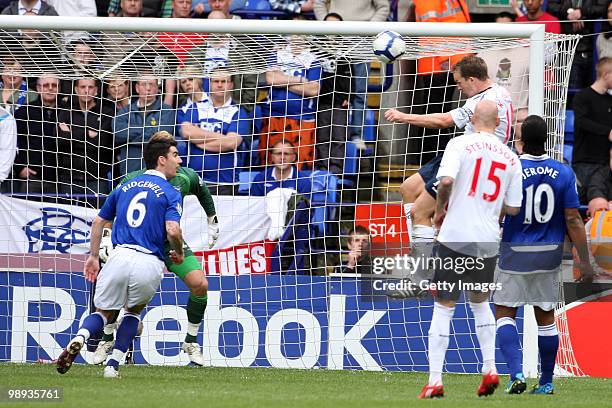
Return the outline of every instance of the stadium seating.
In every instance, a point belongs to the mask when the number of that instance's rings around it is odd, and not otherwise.
[[[260,135],[263,124],[263,119],[262,108],[260,104],[256,104],[254,109],[248,114],[248,118],[253,121],[252,128],[252,137],[250,145],[248,146],[249,150],[249,160],[247,163],[251,169],[255,168],[261,165],[260,161],[259,152],[259,145],[260,141],[258,135]]]
[[[375,110],[371,109],[366,109],[365,112],[364,121],[363,140],[366,142],[376,142],[376,136],[377,124],[375,114]]]
[[[563,149],[563,159],[569,164],[573,163],[572,162],[573,152],[573,145],[570,145],[564,144]]]
[[[565,115],[564,140],[564,144],[573,144],[574,140],[574,111],[567,109]]]
[[[284,233],[280,238],[270,257],[271,269],[272,273],[295,274],[305,274],[309,273],[305,260],[306,256],[313,253],[311,241],[311,230],[307,227],[308,221],[311,217],[311,211],[306,201],[301,201],[297,203],[293,216],[286,226]]]
[[[262,12],[270,11],[272,10],[270,4],[268,0],[248,0],[245,5],[244,9],[240,10],[245,13],[239,13],[246,19],[269,19],[271,18],[262,14]],[[258,13],[252,13],[252,11],[260,12]],[[251,13],[248,12],[251,11]]]
[[[374,150],[370,147],[364,151],[360,151],[352,141],[347,141],[345,149],[344,176],[354,176],[358,174],[359,170],[359,162],[361,157],[374,155]],[[375,113],[375,110],[366,108],[364,116],[364,128],[362,136],[364,141],[369,143],[376,142],[377,134],[377,125]]]
[[[564,136],[563,153],[563,158],[567,163],[571,164],[572,160],[573,153],[574,133],[574,110],[567,110],[565,116]]]
[[[238,190],[239,194],[247,195],[249,192],[251,183],[253,182],[255,177],[262,172],[254,171],[243,171],[239,173],[239,188]]]
[[[360,151],[353,142],[349,141],[346,143],[345,150],[344,172],[344,176],[357,176],[359,169],[359,161],[361,156]]]
[[[313,191],[311,205],[313,207],[312,218],[312,225],[317,236],[324,237],[329,234],[330,222],[336,219],[337,210],[336,205],[338,202],[338,178],[332,173],[325,171],[318,170],[311,173],[313,180]]]

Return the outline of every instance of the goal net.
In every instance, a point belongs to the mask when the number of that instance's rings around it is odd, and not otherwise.
[[[383,113],[390,108],[412,113],[447,112],[464,100],[447,68],[458,55],[476,54],[486,61],[491,79],[511,92],[515,118],[528,109],[545,117],[549,129],[548,150],[556,159],[562,160],[564,117],[569,70],[577,38],[557,35],[533,36],[534,27],[494,25],[370,24],[221,20],[75,19],[18,17],[1,19],[2,115],[14,115],[18,148],[0,197],[0,361],[26,362],[56,358],[92,308],[92,287],[81,275],[88,248],[91,222],[110,191],[131,171],[143,169],[142,146],[158,131],[164,130],[176,136],[184,167],[192,169],[212,194],[221,235],[212,249],[208,247],[207,215],[197,196],[186,195],[182,223],[184,237],[209,279],[208,305],[198,339],[207,365],[232,366],[427,371],[427,333],[432,313],[432,298],[393,300],[374,287],[373,257],[393,257],[409,247],[398,185],[439,152],[460,129],[429,130],[386,122]],[[134,362],[181,366],[189,361],[180,349],[187,327],[188,288],[176,275],[166,272],[159,291],[143,313],[143,331],[134,344]],[[471,313],[463,300],[456,309],[446,367],[448,372],[477,373],[482,362]],[[371,43],[375,34],[387,28],[402,33],[408,49],[400,61],[388,66],[374,60]],[[571,349],[571,337],[563,314],[558,314],[563,339],[559,363],[564,372],[580,374]],[[428,59],[442,60],[443,71],[425,72],[417,65]],[[357,227],[365,228],[366,244],[348,234]],[[357,268],[346,267],[348,257],[357,257]],[[535,59],[529,55],[534,46],[541,52]]]

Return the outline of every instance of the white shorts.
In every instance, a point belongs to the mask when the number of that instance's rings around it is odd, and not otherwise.
[[[148,303],[154,295],[159,287],[163,273],[164,263],[154,255],[142,253],[129,248],[117,247],[112,252],[108,260],[98,275],[94,303],[97,308],[104,310],[121,310],[124,306],[131,307]]]
[[[498,270],[496,284],[501,287],[492,294],[492,300],[494,304],[502,306],[517,308],[526,305],[531,305],[536,306],[545,311],[553,310],[559,299],[559,284],[560,270],[556,272],[536,273],[505,273]]]

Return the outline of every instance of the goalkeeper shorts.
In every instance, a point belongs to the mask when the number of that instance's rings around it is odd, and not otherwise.
[[[194,255],[192,251],[185,243],[183,247],[185,256],[183,262],[180,264],[174,264],[171,260],[169,256],[170,247],[168,243],[166,243],[165,252],[166,256],[165,261],[166,268],[177,276],[182,280],[184,280],[187,274],[195,270],[201,270],[202,266],[198,258]]]

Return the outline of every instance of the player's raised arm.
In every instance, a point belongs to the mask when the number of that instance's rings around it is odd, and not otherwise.
[[[426,128],[439,129],[449,128],[455,125],[452,117],[450,113],[436,113],[420,115],[418,114],[408,114],[402,113],[395,109],[390,109],[385,112],[385,118],[391,122],[404,123]]]

